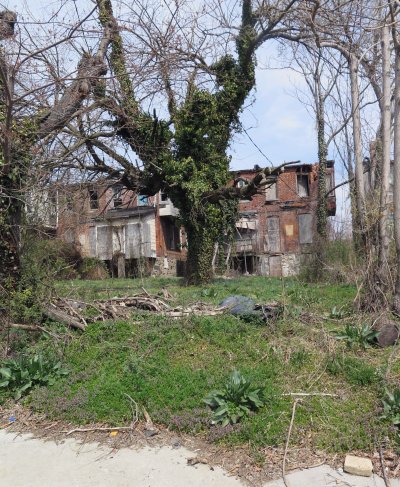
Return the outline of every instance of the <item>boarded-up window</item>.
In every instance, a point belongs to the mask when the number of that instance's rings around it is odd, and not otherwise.
[[[271,187],[266,188],[266,201],[272,201],[277,200],[277,183],[275,183],[270,186]]]
[[[152,248],[151,241],[151,231],[149,222],[143,222],[142,227],[142,255],[145,257],[152,257],[152,253],[151,248]]]
[[[91,257],[96,257],[96,227],[90,227],[89,230],[89,252]]]
[[[326,191],[328,192],[332,190],[333,188],[333,177],[331,173],[327,173],[325,176],[326,184]],[[333,196],[334,193],[333,192],[329,195]]]
[[[113,255],[117,254],[118,253],[125,253],[125,226],[114,226],[112,229],[112,237],[113,251]]]
[[[268,217],[267,220],[266,236],[267,246],[267,251],[272,252],[280,252],[280,230],[279,217]]]
[[[306,174],[298,174],[297,177],[297,192],[298,196],[302,197],[306,197],[309,196],[309,182],[308,175]]]
[[[274,277],[280,277],[282,274],[282,269],[281,256],[270,256],[269,259],[269,276]]]
[[[112,227],[106,226],[97,226],[97,257],[102,260],[110,260],[112,257]]]
[[[126,236],[126,258],[130,259],[137,258],[141,256],[141,223],[131,223],[127,225]]]
[[[307,244],[312,243],[313,239],[312,224],[312,215],[310,214],[300,214],[299,216],[298,214],[299,230],[299,240],[300,244]]]

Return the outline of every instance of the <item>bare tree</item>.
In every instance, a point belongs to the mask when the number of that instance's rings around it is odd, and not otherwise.
[[[397,2],[389,2],[391,25],[392,39],[394,46],[394,52],[395,60],[394,64],[395,68],[394,107],[394,156],[393,161],[394,183],[393,194],[394,216],[394,230],[397,259],[396,266],[396,278],[393,303],[394,311],[400,315],[400,40],[397,22],[399,17],[399,6]]]
[[[98,85],[99,81],[107,72],[107,66],[104,61],[107,48],[111,40],[111,31],[108,25],[104,27],[101,39],[93,53],[81,52],[81,57],[74,75],[60,76],[60,67],[52,58],[58,47],[65,43],[70,43],[74,37],[80,35],[83,24],[92,16],[94,9],[85,16],[63,29],[58,38],[53,38],[44,44],[38,45],[38,39],[33,37],[31,32],[25,32],[24,27],[16,33],[17,16],[14,12],[5,11],[0,14],[0,37],[3,41],[0,51],[0,148],[1,152],[0,175],[0,257],[2,264],[0,271],[0,284],[3,289],[13,287],[18,279],[20,263],[19,259],[21,227],[24,207],[24,197],[29,183],[28,179],[29,169],[37,153],[41,150],[40,143],[47,144],[56,132],[65,126],[80,111],[83,102]],[[50,73],[50,77],[43,76],[44,71]]]

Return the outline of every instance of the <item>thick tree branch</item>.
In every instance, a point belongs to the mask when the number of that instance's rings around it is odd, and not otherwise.
[[[76,79],[67,87],[62,97],[46,117],[42,118],[39,124],[39,129],[36,135],[38,139],[42,139],[46,137],[55,130],[58,130],[65,126],[79,109],[82,103],[92,91],[94,87],[98,84],[99,79],[107,73],[107,67],[104,60],[107,49],[111,41],[111,31],[110,26],[105,25],[103,36],[96,54],[97,55],[91,56],[84,54],[78,66]]]

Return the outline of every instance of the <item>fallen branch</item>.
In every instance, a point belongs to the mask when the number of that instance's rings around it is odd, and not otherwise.
[[[112,431],[132,431],[139,419],[139,408],[137,403],[129,394],[123,393],[131,402],[135,408],[133,408],[131,404],[133,418],[130,426],[122,427],[103,427],[81,428],[75,428],[69,431],[61,431],[68,436],[76,432],[88,432],[101,431],[105,432]],[[147,416],[150,417],[146,411]]]
[[[379,450],[380,460],[382,472],[383,477],[384,481],[386,487],[391,487],[391,484],[387,476],[386,472],[384,459],[383,455],[382,446],[380,446]]]
[[[86,327],[83,323],[72,317],[62,310],[52,304],[51,304],[43,310],[44,314],[51,319],[65,324],[70,327],[78,329],[84,331]]]
[[[12,323],[13,324],[7,325],[10,327],[15,329],[19,329],[27,331],[37,332],[41,331],[41,332],[45,333],[54,338],[59,339],[60,337],[55,334],[51,332],[45,328],[38,325],[28,325]]]
[[[19,329],[27,331],[48,331],[36,325],[28,325],[12,323],[8,325],[10,328]]]
[[[307,397],[311,396],[312,397],[316,396],[329,397],[340,397],[336,394],[326,393],[321,393],[317,392],[313,393],[305,393],[299,392],[301,393],[285,393],[281,395],[284,396],[288,396],[297,397],[295,396],[303,397]]]
[[[296,409],[298,402],[302,400],[297,398],[294,401],[292,410],[292,414],[286,441],[284,453],[282,464],[282,475],[283,481],[286,487],[290,487],[287,481],[286,476],[286,460],[290,439],[292,430],[294,422]]]
[[[138,422],[139,416],[138,404],[137,403],[131,396],[125,393],[124,394],[131,402],[135,407],[135,411],[132,406],[131,404],[133,418],[132,421],[131,426],[132,430],[133,428],[136,424]]]
[[[66,433],[66,437],[76,432],[88,432],[101,431],[105,432],[112,431],[125,431],[132,430],[132,426],[128,426],[126,427],[102,427],[82,428],[77,428],[67,431],[66,430],[62,431],[62,433]]]

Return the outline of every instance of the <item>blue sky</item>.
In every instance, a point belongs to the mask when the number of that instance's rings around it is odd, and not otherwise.
[[[297,74],[287,69],[268,69],[257,68],[256,75],[256,90],[254,94],[254,103],[245,109],[241,117],[241,121],[251,138],[274,165],[278,165],[286,161],[300,160],[307,163],[317,161],[317,149],[314,122],[304,106],[293,95],[293,82],[302,83]],[[232,168],[237,169],[247,167],[253,167],[254,163],[263,166],[270,164],[251,141],[247,135],[244,133],[236,137],[231,149],[232,159]],[[276,52],[273,45],[268,45],[259,51],[257,57],[261,60],[274,56]]]

